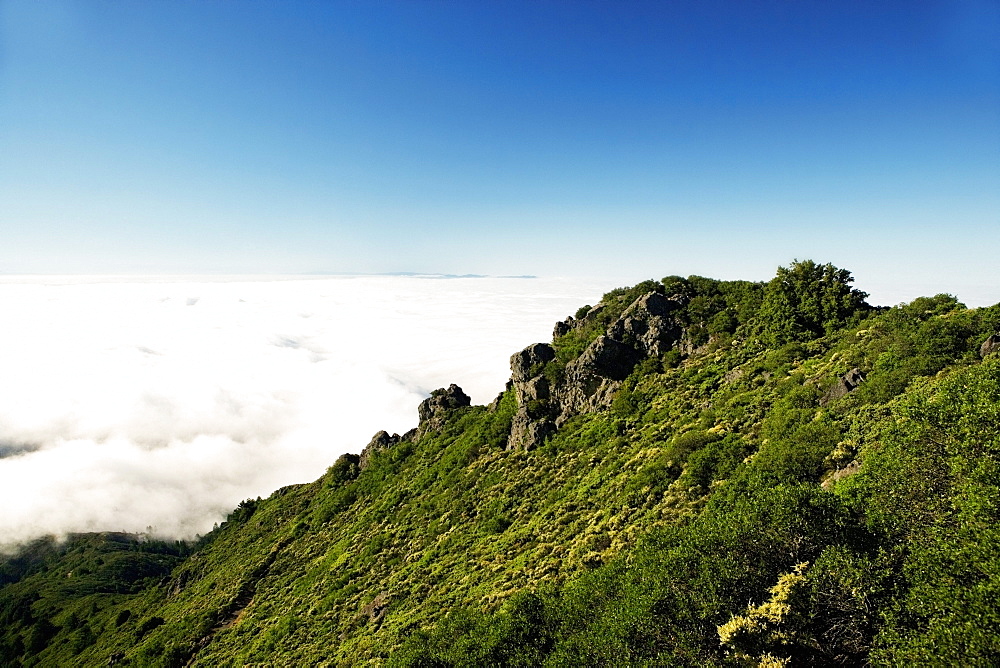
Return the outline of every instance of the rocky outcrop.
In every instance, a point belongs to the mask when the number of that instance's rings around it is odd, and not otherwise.
[[[515,394],[519,405],[527,405],[540,402],[546,402],[550,400],[549,381],[543,376],[537,376],[526,381],[514,384]]]
[[[551,407],[550,402],[551,396],[549,382],[542,374],[545,365],[555,359],[555,350],[548,344],[536,343],[511,356],[511,382],[518,405],[518,410],[513,419],[507,449],[521,449],[530,450],[540,445],[555,428],[550,419]]]
[[[678,344],[684,329],[673,314],[682,304],[655,291],[641,296],[626,308],[619,317],[576,358],[557,373],[543,374],[546,365],[556,359],[555,350],[548,344],[533,344],[511,357],[511,380],[519,408],[513,420],[508,448],[534,448],[572,416],[608,407],[625,379],[640,361],[647,357],[661,355]],[[591,326],[609,306],[599,303],[577,319],[570,317],[556,324],[553,334],[556,339],[575,329]]]
[[[574,415],[607,407],[620,387],[621,383],[644,356],[641,352],[622,342],[602,334],[590,344],[578,358],[567,365],[563,379],[555,393],[559,409],[555,424],[559,426]]]
[[[442,428],[449,413],[456,409],[470,406],[471,400],[457,384],[452,384],[447,388],[435,389],[429,398],[423,401],[418,407],[419,425],[416,430],[415,437],[418,438],[429,431],[438,430]]]
[[[399,434],[388,434],[388,432],[382,430],[375,434],[369,443],[362,451],[359,458],[358,466],[360,470],[366,469],[369,465],[373,456],[390,448],[400,443],[403,439]]]
[[[575,329],[584,327],[598,319],[601,314],[609,307],[603,303],[599,303],[592,307],[588,307],[585,313],[579,314],[578,318],[569,315],[565,320],[556,323],[553,330],[553,340],[566,334]]]
[[[989,355],[1000,352],[1000,334],[993,334],[984,341],[980,348],[980,356],[984,358]]]
[[[568,419],[581,413],[600,410],[609,406],[622,383],[641,360],[663,354],[679,344],[683,335],[683,327],[674,314],[682,305],[680,298],[669,298],[658,292],[652,291],[641,296],[628,306],[603,334],[596,337],[577,358],[562,366],[551,344],[533,343],[510,357],[511,377],[507,390],[513,389],[518,408],[513,417],[507,443],[508,449],[534,449]],[[417,429],[401,437],[382,432],[376,435],[362,453],[361,469],[365,467],[372,456],[405,440],[417,440],[425,433],[443,428],[450,411],[470,405],[470,398],[455,384],[436,391],[418,407],[420,422]],[[576,329],[592,333],[597,322],[606,322],[609,305],[600,303],[591,308],[556,324],[553,334],[556,339]],[[503,399],[502,393],[486,409],[496,413]],[[557,364],[546,374],[546,368],[553,363]]]
[[[536,343],[511,356],[510,361],[512,376],[512,380],[514,384],[525,381],[537,375],[540,371],[541,366],[555,359],[555,352],[551,345],[544,343]]]
[[[853,368],[849,371],[838,378],[837,381],[826,393],[820,400],[820,406],[824,405],[843,397],[857,388],[866,378],[865,374],[857,368]]]
[[[658,293],[652,292],[641,297],[628,307],[619,319],[608,328],[607,334],[610,338],[630,345],[648,356],[659,356],[674,347],[681,337],[683,330],[681,326],[670,314],[680,308],[681,304]]]
[[[413,442],[428,431],[439,430],[444,424],[449,412],[470,405],[471,400],[458,385],[452,384],[447,388],[443,388],[433,391],[430,397],[422,402],[418,407],[419,423],[418,427],[407,431],[404,435],[390,434],[384,430],[378,431],[358,456],[348,454],[341,457],[356,457],[359,471],[366,469],[374,456],[403,442]]]
[[[579,357],[567,366],[567,377],[581,378],[588,374],[619,381],[625,379],[631,372],[634,367],[644,356],[633,347],[609,336],[601,335],[591,343]]]

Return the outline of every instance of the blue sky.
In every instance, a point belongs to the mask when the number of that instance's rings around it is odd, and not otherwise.
[[[862,289],[969,292],[1000,295],[996,269],[1000,238],[1000,4],[994,1],[906,2],[31,2],[2,0],[0,18],[0,273],[177,273],[426,272],[608,276],[609,281],[694,273],[725,278],[769,278],[777,265],[807,257],[852,269]]]

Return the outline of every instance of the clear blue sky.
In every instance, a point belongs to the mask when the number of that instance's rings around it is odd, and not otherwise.
[[[1000,4],[994,0],[931,2],[517,2],[374,2],[63,2],[0,0],[0,273],[364,272],[419,271],[462,273],[593,275],[636,279],[673,273],[766,279],[794,257],[830,261],[853,270],[862,289],[873,281],[997,285],[1000,244]]]

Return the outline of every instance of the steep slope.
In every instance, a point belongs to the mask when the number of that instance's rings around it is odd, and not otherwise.
[[[4,565],[0,604],[3,660],[12,665],[600,665],[612,662],[638,665],[930,663],[992,664],[1000,655],[997,620],[1000,421],[1000,363],[988,341],[1000,328],[1000,307],[970,311],[945,294],[889,309],[871,309],[844,270],[804,261],[783,269],[767,284],[672,277],[612,292],[556,326],[551,344],[535,344],[512,356],[512,381],[490,406],[472,406],[457,386],[440,390],[420,406],[418,428],[400,437],[380,432],[360,455],[344,455],[315,483],[282,489],[266,500],[248,500],[197,546],[141,542],[120,536],[82,536],[60,546],[45,544]]]

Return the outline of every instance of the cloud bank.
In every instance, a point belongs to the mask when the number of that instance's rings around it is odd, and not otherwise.
[[[342,452],[358,452],[378,429],[401,432],[417,424],[416,405],[433,389],[455,381],[478,403],[487,403],[504,387],[510,354],[533,341],[549,340],[552,324],[584,303],[594,303],[607,286],[579,280],[478,278],[435,280],[417,277],[371,276],[302,279],[112,279],[4,278],[0,283],[0,307],[5,315],[0,342],[0,548],[43,535],[102,530],[144,532],[163,537],[189,538],[207,531],[243,498],[265,496],[278,487],[316,479]]]

